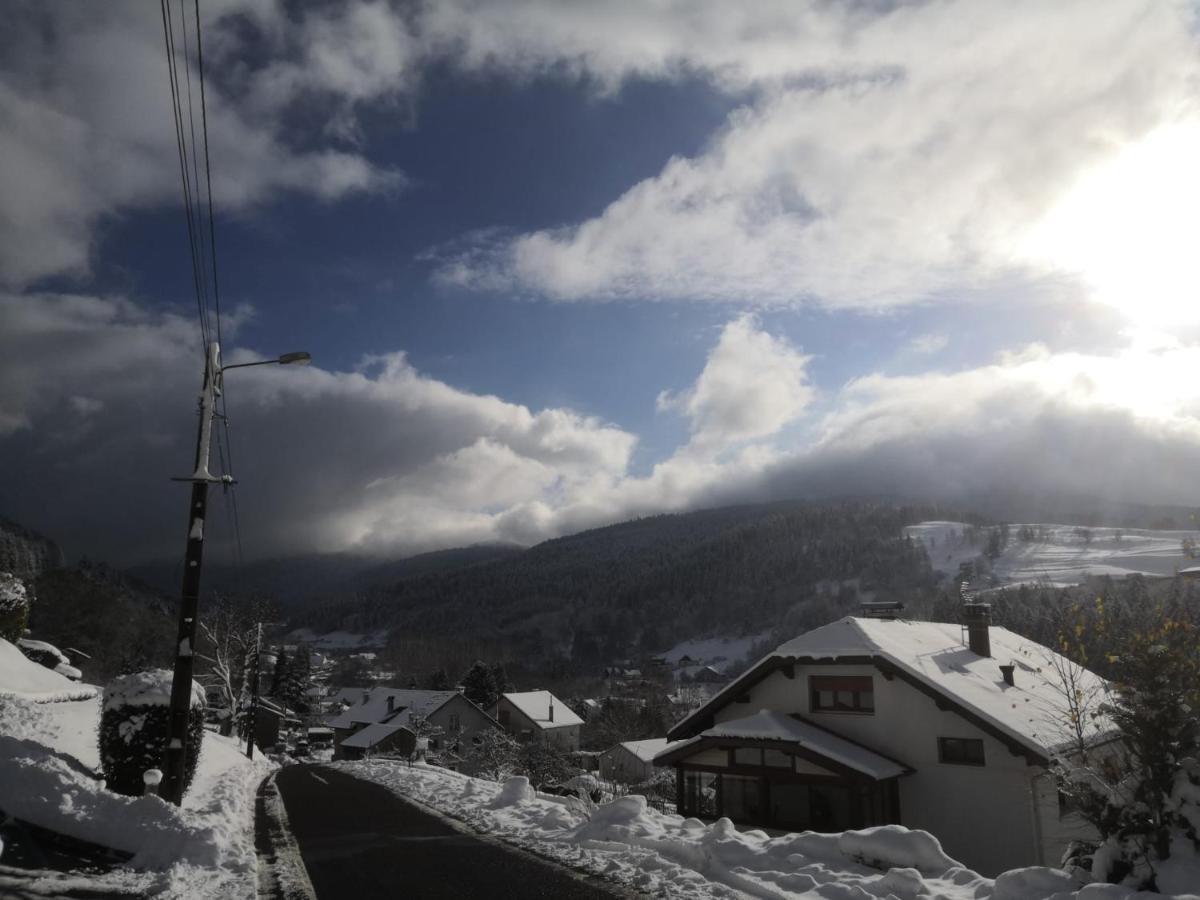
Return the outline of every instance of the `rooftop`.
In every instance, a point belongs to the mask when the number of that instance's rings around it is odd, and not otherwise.
[[[953,700],[1018,743],[1042,755],[1065,745],[1069,737],[1064,724],[1065,698],[1059,667],[1072,664],[1050,649],[999,626],[990,626],[991,657],[978,656],[965,645],[963,627],[958,624],[847,617],[787,641],[753,667],[752,671],[774,660],[800,659],[833,661],[851,659],[888,664],[917,682]],[[746,689],[737,680],[683,722],[701,717],[715,704],[720,704]],[[1107,681],[1087,670],[1079,670],[1082,690],[1100,696],[1107,692]],[[1014,665],[1014,685],[1005,684],[999,665]],[[1096,735],[1108,730],[1105,720],[1097,720]]]
[[[541,728],[548,729],[582,724],[583,720],[561,701],[547,690],[503,694],[517,709]],[[549,714],[553,704],[553,719]]]
[[[721,723],[686,741],[677,742],[658,755],[673,753],[692,744],[714,738],[783,741],[795,744],[822,757],[878,780],[896,777],[911,771],[903,765],[797,717],[765,709],[750,716]]]

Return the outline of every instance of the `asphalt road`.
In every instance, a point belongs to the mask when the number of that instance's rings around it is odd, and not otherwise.
[[[629,895],[512,847],[467,833],[411,804],[379,785],[352,777],[339,770],[315,765],[291,765],[277,772],[276,784],[318,900],[396,898],[555,898],[559,900],[608,900]]]

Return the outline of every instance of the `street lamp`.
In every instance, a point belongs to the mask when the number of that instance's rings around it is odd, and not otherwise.
[[[224,372],[236,368],[269,364],[308,364],[312,357],[306,352],[291,352],[274,359],[221,367],[219,345],[212,341],[207,347],[202,391],[199,399],[200,417],[193,475],[179,480],[192,482],[180,612],[169,712],[169,732],[161,797],[179,806],[182,801],[187,758],[186,738],[192,691],[193,662],[197,627],[199,593],[208,487],[210,483],[230,483],[233,479],[227,474],[218,479],[209,472],[212,424]]]

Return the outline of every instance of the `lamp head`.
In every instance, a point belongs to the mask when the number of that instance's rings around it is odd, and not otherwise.
[[[308,352],[300,351],[285,353],[279,357],[277,362],[282,365],[296,364],[299,365],[308,365],[311,361],[311,356]]]

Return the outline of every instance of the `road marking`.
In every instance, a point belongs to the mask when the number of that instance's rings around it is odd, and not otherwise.
[[[309,773],[313,778],[326,785],[330,784],[327,780],[320,776],[314,771],[310,770]]]

